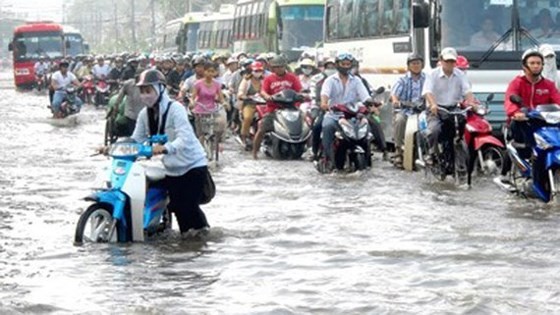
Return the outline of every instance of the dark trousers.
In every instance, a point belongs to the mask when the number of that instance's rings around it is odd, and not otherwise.
[[[513,139],[517,143],[521,144],[525,144],[525,148],[518,148],[517,150],[521,158],[526,159],[530,158],[532,149],[535,145],[535,141],[532,129],[528,121],[511,121],[509,128],[508,140]],[[506,154],[502,171],[502,175],[506,175],[511,169],[511,165],[512,161],[508,154]]]
[[[385,137],[381,126],[379,122],[369,115],[367,116],[370,127],[370,129],[374,138],[373,141],[379,151],[384,152],[385,152],[387,148],[386,143]]]
[[[205,215],[200,207],[200,203],[203,193],[203,185],[207,179],[207,174],[208,170],[205,165],[204,167],[194,168],[183,175],[178,177],[168,176],[165,179],[165,186],[168,191],[170,200],[169,209],[175,213],[181,233],[187,232],[190,228],[197,229],[203,228],[209,226]]]
[[[314,158],[314,159],[318,158],[318,152],[321,144],[321,140],[322,124],[324,113],[323,111],[318,112],[314,110],[313,115],[315,116],[312,128],[312,150]]]

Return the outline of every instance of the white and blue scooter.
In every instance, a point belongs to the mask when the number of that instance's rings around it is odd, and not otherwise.
[[[167,135],[155,135],[150,138],[147,144],[126,141],[113,144],[109,153],[112,163],[108,174],[110,179],[106,183],[107,187],[97,191],[84,199],[94,202],[81,216],[77,224],[74,243],[79,244],[86,242],[117,242],[144,241],[144,237],[171,228],[171,215],[167,208],[168,198],[166,189],[157,183],[166,177],[163,166],[155,167],[145,165],[146,161],[152,157],[152,144],[164,144],[167,140]]]

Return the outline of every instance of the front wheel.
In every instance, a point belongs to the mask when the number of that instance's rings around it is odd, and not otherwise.
[[[356,153],[354,159],[354,166],[356,171],[358,171],[365,170],[367,166],[366,158],[365,154],[361,153]]]
[[[112,210],[106,205],[96,203],[92,205],[81,215],[76,227],[75,238],[75,244],[81,244],[85,242],[100,243],[117,242],[117,234],[115,221],[112,215]]]
[[[495,175],[501,171],[504,163],[504,150],[501,148],[494,145],[488,145],[481,148],[478,158],[478,162],[476,164],[478,173],[484,175]]]

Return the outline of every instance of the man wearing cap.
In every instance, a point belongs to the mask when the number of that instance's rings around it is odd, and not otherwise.
[[[52,108],[55,118],[62,118],[62,115],[60,111],[60,107],[66,95],[66,88],[73,83],[76,87],[80,87],[80,83],[74,74],[68,71],[69,66],[69,62],[65,60],[62,60],[59,65],[59,70],[55,72],[52,76],[51,81],[51,88],[55,91],[53,96],[52,103]],[[76,106],[81,107],[83,103],[81,99],[76,96]]]
[[[423,88],[422,94],[426,99],[428,114],[428,129],[426,133],[430,149],[429,154],[426,158],[427,164],[432,163],[433,159],[432,155],[437,152],[436,150],[442,128],[442,122],[438,114],[438,106],[453,106],[465,100],[469,104],[474,104],[474,99],[469,82],[465,74],[455,66],[458,55],[456,49],[449,47],[445,47],[440,54],[440,66],[427,76]]]

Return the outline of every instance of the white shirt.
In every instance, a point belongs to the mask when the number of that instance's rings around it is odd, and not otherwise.
[[[43,63],[39,62],[36,62],[34,66],[34,70],[36,75],[43,75],[47,72],[48,68],[48,64],[44,62]]]
[[[103,77],[101,76],[107,77],[109,74],[111,70],[111,68],[109,65],[105,64],[103,66],[99,66],[99,64],[97,64],[93,67],[92,71],[92,75],[93,74],[95,78],[100,79]]]
[[[423,87],[422,95],[425,96],[428,92],[433,94],[438,105],[442,105],[446,106],[455,105],[463,100],[464,96],[471,91],[470,84],[464,72],[463,72],[456,67],[450,77],[446,76],[441,67],[438,67],[430,74],[426,76],[426,80]]]
[[[72,72],[68,71],[64,77],[61,72],[59,71],[58,71],[53,74],[51,81],[52,80],[57,83],[58,89],[64,89],[69,85],[75,80],[76,80],[76,77]]]

